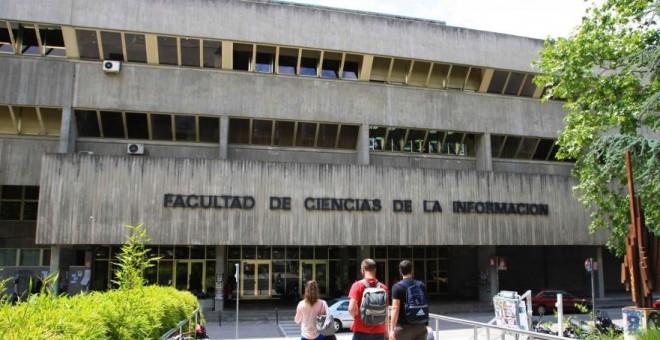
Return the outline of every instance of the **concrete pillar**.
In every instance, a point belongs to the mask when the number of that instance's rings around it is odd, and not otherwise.
[[[369,140],[369,124],[362,124],[360,127],[358,139],[358,145],[357,164],[362,165],[369,165],[370,161],[369,157],[370,155]]]
[[[602,247],[601,248],[600,246],[596,248],[597,258],[596,260],[598,264],[598,269],[596,272],[598,276],[597,277],[597,285],[598,289],[597,296],[598,298],[602,298],[605,297],[604,271],[605,269],[603,264],[604,264],[603,260]]]
[[[496,254],[496,246],[479,246],[477,250],[477,256],[479,276],[479,300],[483,302],[492,302],[492,297],[499,292],[498,275],[497,266],[491,265],[490,261]]]
[[[222,245],[215,246],[216,254],[216,261],[215,270],[216,276],[215,299],[215,306],[214,310],[217,312],[222,312],[224,309],[224,301],[223,290],[225,282],[228,277],[228,272],[226,272],[226,259],[225,254],[226,250],[226,246]],[[222,275],[223,280],[221,282],[217,280],[218,275]]]
[[[52,289],[56,295],[59,293],[59,286],[61,278],[60,267],[60,255],[61,247],[56,245],[52,245],[50,249],[50,258],[49,275],[54,273],[58,273],[58,277],[57,281],[53,282]]]
[[[476,144],[476,154],[477,162],[476,166],[478,171],[492,171],[492,162],[491,141],[491,137],[490,133],[484,133],[479,139]]]
[[[220,117],[219,138],[219,159],[227,159],[228,155],[227,156],[228,151],[227,147],[228,143],[229,117],[224,115]]]

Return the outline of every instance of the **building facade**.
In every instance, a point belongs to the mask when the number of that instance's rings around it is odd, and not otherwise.
[[[604,248],[607,234],[588,232],[589,212],[572,196],[571,162],[557,161],[555,143],[565,112],[560,101],[540,102],[543,89],[534,85],[531,63],[544,44],[541,40],[447,26],[440,22],[263,0],[124,0],[109,2],[86,0],[24,1],[6,0],[0,3],[0,230],[0,263],[5,275],[38,276],[60,271],[60,287],[74,293],[89,279],[91,289],[102,290],[112,286],[112,262],[130,231],[124,225],[146,225],[152,254],[163,259],[145,275],[150,282],[187,289],[202,297],[219,296],[220,288],[238,272],[241,279],[234,291],[246,299],[298,298],[303,282],[316,278],[324,296],[341,296],[359,275],[359,262],[368,256],[377,260],[380,280],[390,283],[398,277],[397,263],[410,258],[431,295],[488,299],[500,289],[521,290],[555,287],[583,293],[591,289],[582,264],[587,257],[599,260],[598,283],[600,292],[619,289],[617,261]]]

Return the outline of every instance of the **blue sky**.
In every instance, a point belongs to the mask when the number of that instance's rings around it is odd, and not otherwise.
[[[553,37],[566,36],[579,24],[587,5],[584,1],[580,0],[285,0],[288,2],[301,3],[374,12],[443,21],[449,25],[510,34],[543,39],[549,36]]]

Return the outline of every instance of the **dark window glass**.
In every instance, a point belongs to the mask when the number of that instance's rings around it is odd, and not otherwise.
[[[271,145],[272,127],[272,121],[268,120],[258,120],[254,119],[252,123],[252,144],[259,145]]]
[[[11,38],[9,28],[8,30],[6,21],[0,21],[0,52],[4,52],[13,53],[13,47],[11,42]]]
[[[76,34],[80,56],[83,59],[100,59],[97,38],[95,31],[87,30],[76,30]]]
[[[403,151],[410,152],[423,152],[424,146],[424,139],[426,134],[426,130],[414,130],[410,129],[408,133],[406,144]]]
[[[22,44],[21,53],[31,55],[41,55],[37,38],[36,31],[33,25],[26,26],[21,24],[19,27],[19,35],[22,34]]]
[[[143,62],[143,63],[147,61],[146,53],[146,49],[145,38],[143,34],[135,34],[125,33],[125,41],[127,56],[127,61],[132,62]]]
[[[149,139],[148,126],[148,119],[146,113],[141,113],[125,112],[128,137],[130,139]]]
[[[358,79],[359,62],[345,61],[342,73],[342,78],[345,79]]]
[[[23,220],[28,221],[37,221],[38,203],[36,202],[24,202]]]
[[[179,246],[175,247],[175,259],[189,259],[189,256],[190,252],[188,247],[186,246]]]
[[[541,139],[532,158],[534,160],[541,160],[543,161],[547,159],[549,153],[553,146],[554,142],[554,140],[550,139]]]
[[[340,129],[339,141],[337,147],[341,149],[349,149],[353,150],[356,149],[359,131],[359,126],[355,125],[342,125]]]
[[[476,156],[476,141],[478,137],[476,134],[466,133],[464,138],[463,143],[465,150],[465,155],[468,156],[472,157]]]
[[[293,146],[293,140],[295,124],[294,122],[284,121],[276,121],[275,124],[274,141],[274,145],[279,146]]]
[[[236,70],[248,71],[252,54],[252,52],[248,51],[234,50],[233,53],[233,69]]]
[[[222,46],[221,42],[217,41],[212,41],[204,40],[203,47],[203,67],[212,68],[222,68]]]
[[[38,200],[39,196],[39,186],[25,186],[25,197],[23,197],[27,200]]]
[[[229,246],[228,249],[228,259],[240,259],[241,257],[241,247],[239,246]]]
[[[322,148],[334,148],[336,144],[338,128],[338,124],[319,124],[319,131],[318,138],[316,146]]]
[[[100,133],[97,114],[96,111],[82,110],[75,110],[76,120],[78,135],[81,137],[100,137]]]
[[[296,74],[297,61],[297,57],[291,56],[284,56],[280,55],[279,58],[279,65],[278,72],[281,74]]]
[[[388,139],[386,143],[385,149],[388,151],[400,151],[403,149],[405,142],[404,137],[405,139],[406,129],[394,128],[389,128]]]
[[[158,44],[158,48],[159,64],[172,65],[178,65],[177,48],[177,38],[175,37],[158,36],[157,39]]]
[[[257,53],[256,58],[256,63],[255,68],[256,72],[268,73],[272,73],[273,71],[273,59],[274,55],[269,53]]]
[[[307,58],[303,57],[302,59],[301,57],[301,65],[300,74],[304,76],[316,76],[317,74],[317,68],[318,60],[315,58]]]
[[[205,246],[192,246],[190,250],[190,258],[193,259],[205,259]]]
[[[380,151],[384,150],[386,142],[385,141],[387,130],[388,129],[384,127],[370,126],[369,129],[369,136],[370,142],[369,140],[370,145],[369,146],[371,150]]]
[[[528,97],[532,97],[535,91],[536,91],[536,87],[533,83],[534,75],[530,74],[528,74],[526,78],[520,94],[522,96]]]
[[[2,194],[0,197],[3,199],[15,199],[19,200],[22,199],[22,191],[23,187],[21,186],[9,185],[4,185],[6,186],[2,186]]]
[[[107,111],[101,111],[101,120],[103,132],[103,136],[107,138],[124,138],[124,130],[123,125],[122,116],[121,112]]]
[[[43,257],[42,258],[42,265],[45,266],[49,266],[50,264],[50,249],[44,249],[42,253]]]
[[[299,122],[297,129],[296,146],[307,147],[313,147],[314,145],[316,133],[317,124],[313,123]]]
[[[177,115],[175,118],[176,140],[179,141],[196,141],[196,137],[195,116],[181,116]]]
[[[522,139],[523,138],[511,136],[507,136],[500,158],[514,158],[515,155]]]
[[[494,71],[491,81],[488,88],[488,93],[502,93],[504,86],[505,83],[509,72],[503,71]]]
[[[504,143],[504,140],[505,136],[495,135],[491,135],[491,145],[492,157],[494,158],[498,158],[499,156]]]
[[[450,155],[456,155],[465,156],[465,146],[463,142],[464,133],[456,132],[447,132],[447,136],[444,143],[442,153]]]
[[[519,149],[518,152],[515,157],[517,159],[523,159],[527,160],[532,158],[535,149],[537,144],[538,140],[537,138],[523,138]]]
[[[184,38],[180,38],[181,60],[181,65],[183,66],[200,67],[200,44],[198,39]]]
[[[115,32],[107,32],[101,31],[101,39],[103,50],[104,59],[107,60],[124,61],[123,51],[121,37],[121,33]]]
[[[236,144],[249,144],[249,129],[250,123],[248,119],[230,118],[229,123],[229,143]]]
[[[329,59],[325,59],[323,60],[321,76],[325,78],[338,78],[339,74],[340,61],[336,60]]]
[[[152,136],[153,140],[173,140],[172,131],[172,115],[155,114],[151,114]]]
[[[12,202],[4,201],[0,203],[0,220],[20,220],[20,210],[21,202]]]
[[[109,259],[109,254],[110,250],[109,247],[105,246],[100,246],[96,248],[95,247],[94,258],[97,259]]]
[[[65,56],[66,52],[63,38],[61,29],[54,27],[50,27],[39,25],[39,32],[41,39],[43,47],[44,45],[46,55],[57,56]]]
[[[445,137],[445,131],[430,130],[428,134],[425,146],[425,152],[432,154],[441,153],[442,144]]]
[[[556,158],[556,154],[559,148],[559,146],[555,144],[553,144],[552,149],[551,147],[550,153],[548,157],[548,160],[551,161],[560,161]]]
[[[511,75],[505,91],[505,94],[512,95],[517,95],[520,88],[521,87],[524,76],[525,75],[521,73],[517,73],[513,72],[515,73],[511,73]]]
[[[219,118],[213,117],[199,117],[199,141],[207,143],[219,143]]]

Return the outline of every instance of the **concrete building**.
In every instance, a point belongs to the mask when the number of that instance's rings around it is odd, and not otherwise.
[[[523,291],[551,287],[582,293],[591,291],[583,262],[593,256],[601,263],[598,279],[600,293],[618,289],[619,263],[604,249],[606,234],[588,234],[589,212],[572,196],[571,162],[557,161],[555,140],[565,114],[561,102],[540,103],[543,89],[532,84],[536,71],[530,65],[543,45],[541,40],[447,26],[440,22],[263,0],[125,0],[111,1],[77,0],[0,1],[0,265],[4,270],[0,275],[39,276],[60,271],[62,288],[74,293],[89,279],[90,289],[101,290],[111,287],[113,259],[130,231],[124,225],[144,224],[152,241],[152,254],[163,258],[146,276],[149,281],[191,290],[202,298],[213,298],[238,267],[242,279],[235,292],[245,299],[297,298],[302,282],[316,278],[324,296],[342,295],[359,274],[359,263],[366,256],[376,259],[381,280],[390,284],[398,276],[397,264],[409,258],[432,296],[488,299],[500,289]]]

